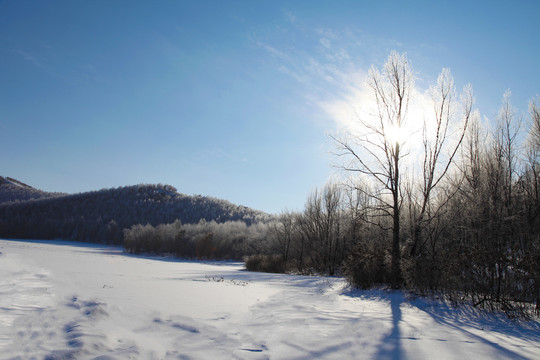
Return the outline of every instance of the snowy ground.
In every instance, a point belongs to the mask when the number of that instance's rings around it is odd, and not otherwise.
[[[540,359],[540,324],[536,323],[516,323],[500,317],[478,313],[468,309],[456,310],[442,304],[420,299],[405,299],[401,292],[372,291],[366,292],[348,290],[341,279],[253,273],[245,271],[240,263],[205,263],[152,259],[124,254],[121,249],[76,243],[0,240],[0,359],[291,359],[468,359]]]

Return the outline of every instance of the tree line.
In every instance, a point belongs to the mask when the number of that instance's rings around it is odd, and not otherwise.
[[[222,223],[202,219],[198,223],[190,224],[183,224],[178,220],[172,223],[153,226],[149,224],[144,225],[138,224],[124,230],[124,247],[129,253],[140,254],[171,255],[182,258],[203,260],[216,259],[242,260],[246,255],[264,253],[268,252],[266,239],[270,228],[269,223],[262,221],[248,225],[243,221],[229,221]]]

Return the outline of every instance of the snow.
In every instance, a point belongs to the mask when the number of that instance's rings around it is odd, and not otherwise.
[[[421,359],[464,359],[527,359],[540,358],[540,326],[538,322],[516,322],[495,314],[488,314],[466,307],[455,309],[443,302],[411,297],[403,293],[379,290],[361,291],[349,289],[341,278],[313,277],[246,272],[241,263],[223,262],[193,262],[128,255],[119,248],[77,243],[60,242],[0,240],[0,359],[299,359]]]

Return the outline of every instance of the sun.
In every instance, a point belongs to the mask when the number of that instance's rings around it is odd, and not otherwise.
[[[423,122],[423,113],[419,110],[411,114],[400,124],[391,124],[386,126],[384,130],[384,135],[390,144],[398,144],[402,147],[406,146],[412,148],[421,146],[422,142],[422,137],[421,137]]]
[[[404,126],[400,126],[396,124],[392,124],[392,125],[386,128],[385,129],[385,133],[384,135],[389,144],[393,146],[399,145],[402,146],[407,138],[408,138],[407,134],[407,130]]]
[[[424,147],[423,133],[429,125],[426,121],[427,112],[426,103],[411,103],[406,114],[400,124],[394,123],[387,124],[384,128],[384,135],[385,140],[391,147],[396,148],[399,144],[401,156],[408,158],[406,162],[417,163],[419,160]]]
[[[426,92],[414,88],[408,104],[398,125],[396,119],[391,119],[387,117],[382,117],[371,89],[365,82],[351,90],[350,94],[342,98],[322,103],[322,107],[335,123],[338,131],[348,134],[357,139],[365,140],[365,143],[380,144],[385,144],[394,148],[399,144],[401,157],[405,164],[416,166],[423,161],[424,141],[423,137],[424,131],[433,132],[431,119],[433,106],[432,101]],[[383,147],[371,146],[368,151],[382,159],[385,155],[378,152],[383,151]]]

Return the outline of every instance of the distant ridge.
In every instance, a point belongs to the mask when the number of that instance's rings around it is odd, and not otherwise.
[[[0,184],[11,184],[21,186],[21,187],[32,188],[32,187],[17,180],[9,177],[3,178],[5,177],[0,176]]]
[[[16,238],[61,239],[90,242],[123,243],[122,230],[137,224],[150,224],[154,226],[173,222],[179,220],[183,223],[197,223],[201,220],[218,222],[241,221],[249,225],[269,218],[269,214],[243,206],[233,204],[228,201],[199,195],[191,196],[180,193],[173,186],[160,184],[154,185],[135,185],[74,194],[50,193],[36,189],[20,181],[7,177],[0,177],[0,237]]]
[[[52,197],[65,194],[63,194],[46,192],[32,187],[20,181],[10,177],[6,177],[0,176],[0,203],[15,201],[24,201],[28,200]]]

